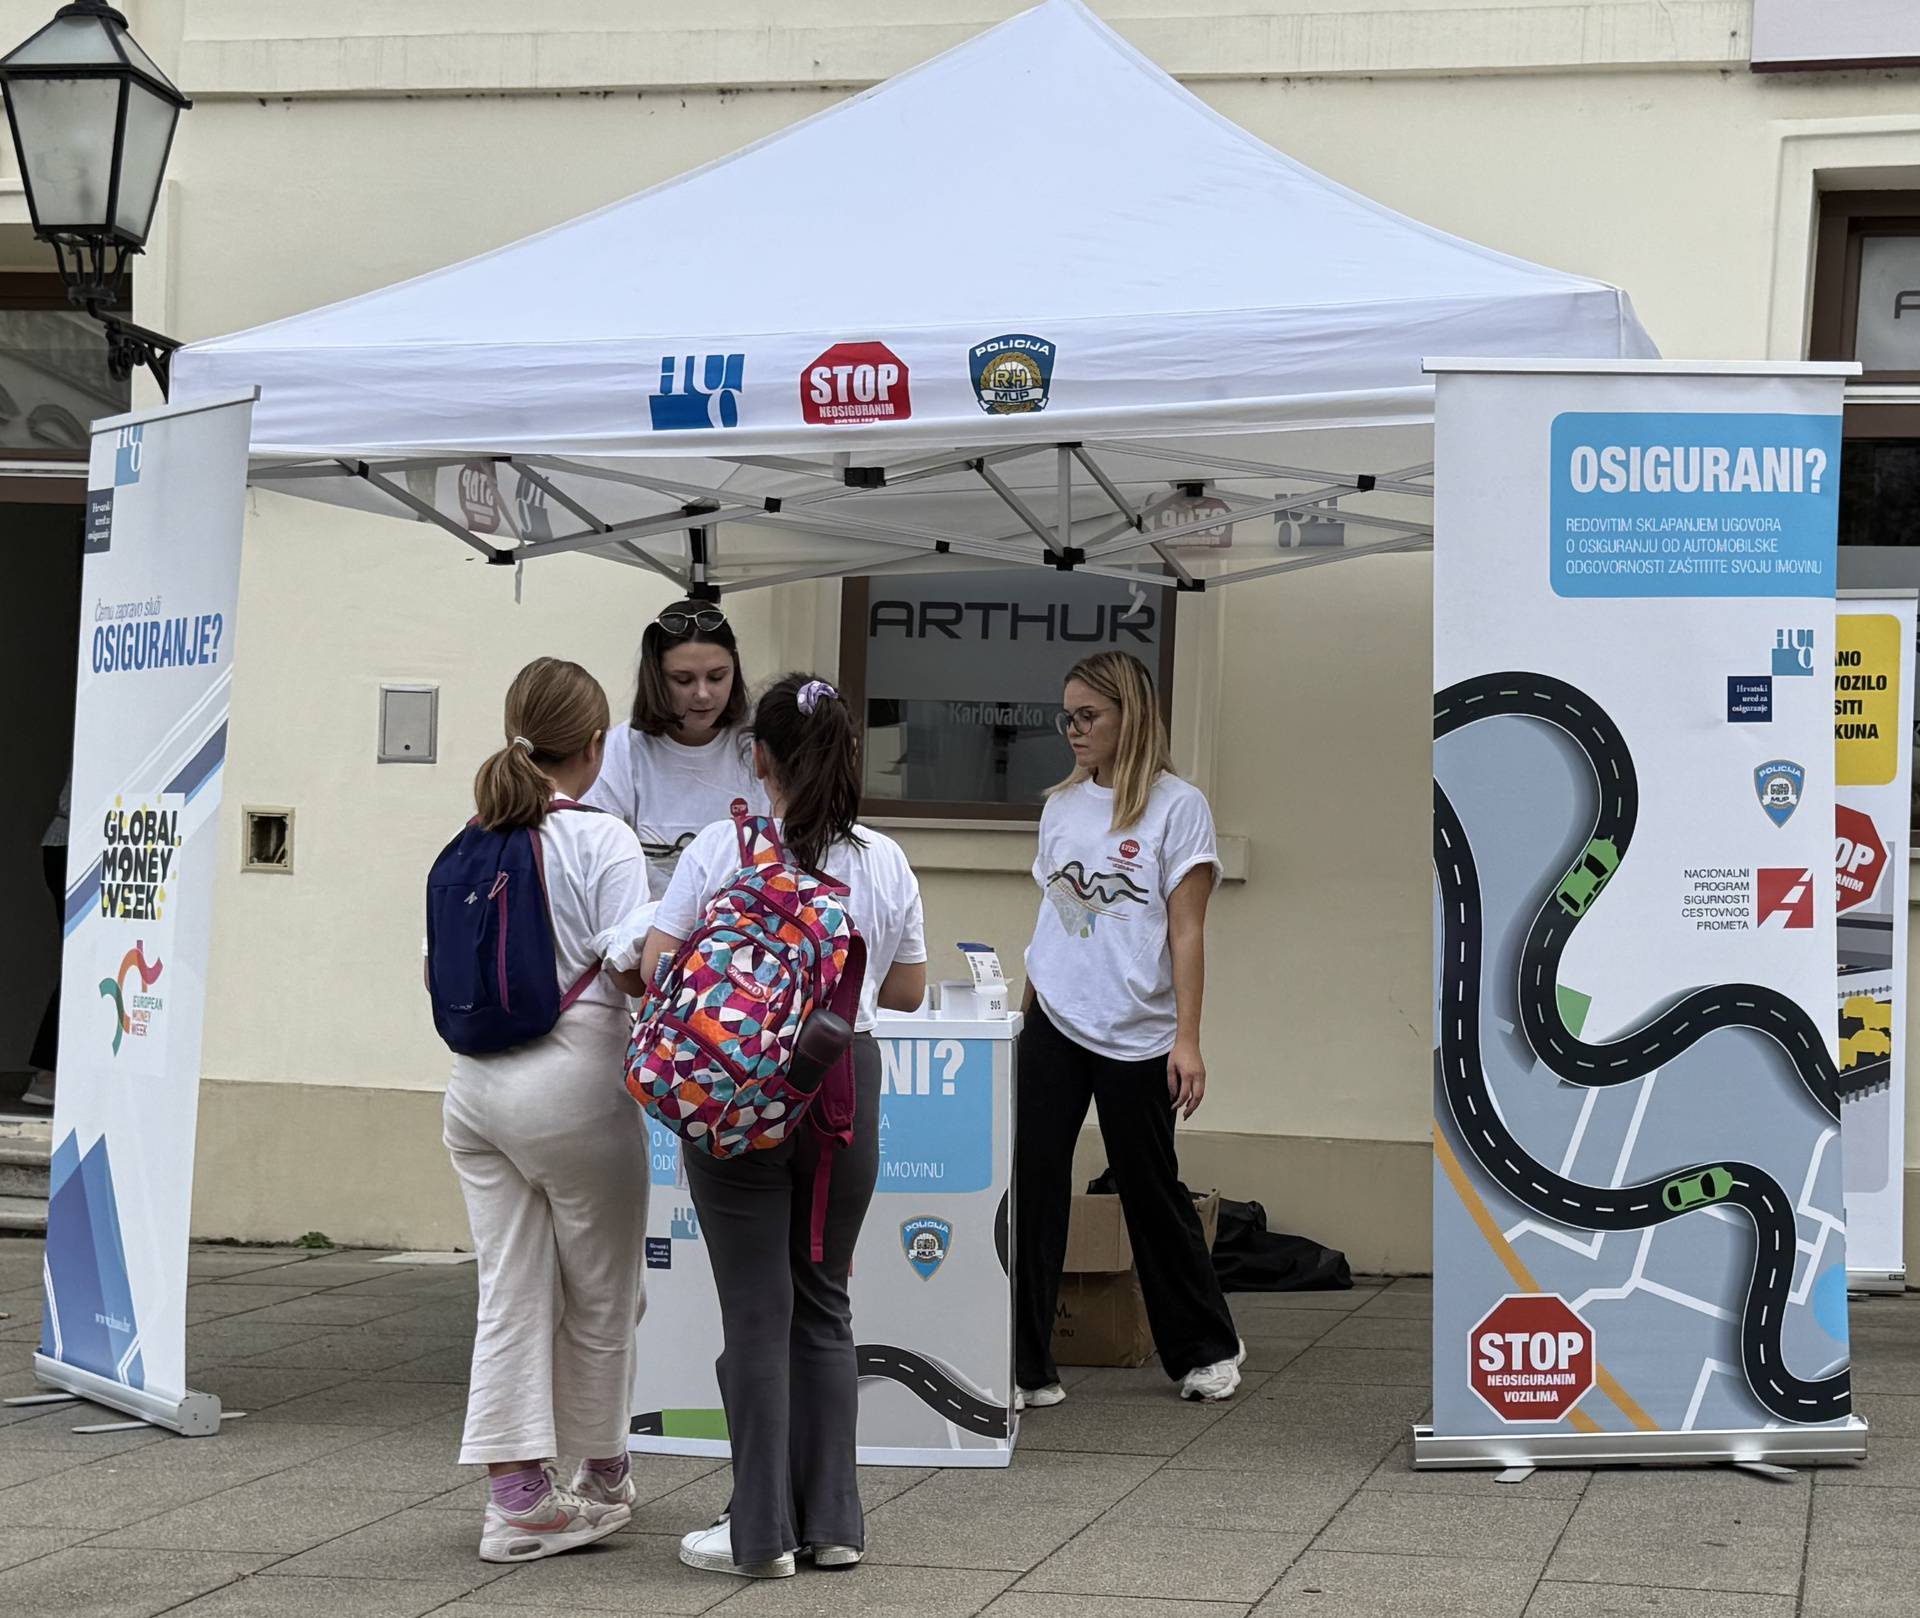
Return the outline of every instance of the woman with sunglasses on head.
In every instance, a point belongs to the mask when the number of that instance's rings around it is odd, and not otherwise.
[[[1050,1348],[1066,1251],[1074,1144],[1090,1103],[1094,1106],[1129,1233],[1151,1329],[1163,1368],[1189,1399],[1220,1400],[1236,1391],[1244,1352],[1215,1274],[1198,1216],[1179,1182],[1174,1115],[1192,1116],[1204,1097],[1206,1073],[1200,1050],[1205,914],[1220,873],[1211,810],[1200,791],[1175,775],[1151,676],[1137,658],[1107,651],[1081,661],[1068,673],[1059,725],[1073,752],[1074,771],[1051,792],[1041,819],[1034,875],[1043,892],[1039,917],[1028,951],[1016,1138],[1016,1401],[1021,1407],[1057,1405],[1065,1397]]]
[[[872,1034],[879,1009],[913,1010],[925,994],[926,947],[919,885],[898,843],[855,822],[860,794],[858,744],[849,707],[824,679],[789,673],[762,695],[753,718],[753,751],[787,860],[844,886],[847,917],[865,943],[866,970],[853,1023],[855,1103],[852,1142],[823,1164],[824,1145],[809,1123],[777,1146],[722,1160],[683,1146],[682,1160],[712,1267],[721,1311],[724,1344],[716,1366],[731,1444],[734,1492],[721,1522],[683,1538],[680,1559],[693,1568],[764,1578],[792,1576],[799,1555],[823,1569],[848,1569],[864,1557],[864,1522],[856,1475],[857,1365],[848,1288],[852,1257],[879,1171],[880,1053]],[[707,827],[690,845],[655,916],[642,956],[648,964],[674,954],[699,925],[708,903],[741,867],[736,825],[729,819]],[[813,1260],[815,1176],[826,1173],[823,1262]],[[630,995],[641,990],[643,974],[631,970],[618,976]]]
[[[734,800],[744,799],[751,814],[767,814],[767,796],[753,768],[751,737],[746,725],[748,698],[735,635],[719,603],[683,599],[660,612],[642,635],[631,722],[608,733],[602,773],[584,801],[619,817],[636,831],[647,857],[650,891],[665,893],[681,854],[702,827],[728,816]]]

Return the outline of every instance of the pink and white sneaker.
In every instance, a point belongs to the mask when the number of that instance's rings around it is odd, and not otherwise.
[[[596,1503],[559,1484],[548,1467],[549,1491],[525,1510],[510,1512],[488,1499],[479,1554],[482,1560],[499,1563],[532,1561],[597,1542],[627,1525],[631,1514],[628,1504]]]
[[[573,1492],[592,1504],[624,1507],[630,1513],[637,1500],[637,1487],[630,1467],[617,1483],[609,1483],[604,1476],[583,1462],[577,1470],[571,1486]]]

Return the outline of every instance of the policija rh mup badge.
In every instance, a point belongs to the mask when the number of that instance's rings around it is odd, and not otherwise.
[[[949,1221],[936,1217],[924,1216],[905,1220],[900,1228],[905,1257],[922,1279],[930,1279],[943,1263],[948,1254],[952,1235],[952,1227]]]
[[[1027,334],[1007,334],[975,344],[969,354],[969,372],[981,409],[990,414],[1021,414],[1042,412],[1048,403],[1055,353],[1052,342]]]
[[[1789,760],[1777,759],[1756,766],[1754,772],[1755,790],[1761,807],[1776,826],[1784,826],[1798,808],[1804,784],[1805,772],[1802,766]]]

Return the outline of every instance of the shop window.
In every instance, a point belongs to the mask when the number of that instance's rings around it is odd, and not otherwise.
[[[887,575],[849,581],[842,591],[841,679],[863,728],[864,815],[1035,821],[1048,787],[1066,777],[1072,761],[1055,723],[1066,673],[1079,659],[1101,650],[1129,651],[1154,671],[1164,713],[1169,707],[1173,650],[1173,593],[1156,585],[1032,568],[940,574]]]
[[[1839,523],[1841,586],[1920,586],[1920,191],[1825,192],[1817,242],[1809,356],[1816,359],[1858,359],[1865,374],[1848,391],[1843,430]],[[1920,799],[1917,795],[1913,819],[1916,846],[1920,846]],[[1915,732],[1916,780],[1920,784],[1920,732]]]
[[[131,384],[109,376],[103,328],[68,302],[57,277],[31,274],[0,274],[0,476],[7,461],[87,461],[92,421],[130,409]]]

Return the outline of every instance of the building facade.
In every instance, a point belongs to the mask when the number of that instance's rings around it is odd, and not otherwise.
[[[468,810],[472,767],[494,745],[505,683],[534,654],[570,655],[594,669],[622,709],[641,628],[665,598],[637,572],[560,556],[513,580],[432,531],[259,491],[250,496],[223,834],[234,856],[219,876],[194,1216],[199,1235],[465,1246],[465,1216],[440,1142],[439,1095],[447,1066],[419,986],[420,886],[427,862]],[[1102,17],[1224,115],[1309,166],[1417,219],[1509,253],[1622,285],[1669,358],[1787,358],[1850,351],[1859,323],[1858,262],[1868,237],[1920,237],[1920,70],[1892,62],[1782,73],[1752,71],[1753,0],[1373,0],[1108,0]],[[263,3],[259,0],[136,0],[124,6],[137,36],[189,95],[150,250],[135,274],[135,318],[186,340],[253,325],[459,261],[721,157],[1014,14],[1018,0],[654,0]],[[1177,764],[1211,796],[1229,869],[1209,926],[1208,1103],[1183,1133],[1187,1180],[1263,1201],[1275,1227],[1314,1235],[1371,1270],[1427,1268],[1431,1101],[1430,558],[1368,557],[1178,601],[1170,710]],[[957,971],[954,940],[987,939],[1015,964],[1035,920],[1031,823],[954,812],[890,823],[923,877],[936,977]],[[1845,582],[1912,582],[1917,385],[1881,365],[1848,421],[1875,476],[1853,492]],[[839,675],[856,628],[843,585],[827,581],[741,596],[731,608],[754,678],[801,666]],[[818,234],[806,243],[757,240],[750,221],[693,219],[658,251],[760,259],[774,278],[785,253],[885,254],[887,210],[850,176],[822,176]],[[0,466],[0,524],[57,549],[74,470],[49,443]],[[439,688],[438,763],[376,762],[382,684]],[[16,182],[0,172],[0,281],[46,271]],[[980,223],[983,240],[1044,240],[1045,196],[1074,182],[1037,164],[1032,191]],[[243,810],[292,809],[288,868],[242,872]],[[60,701],[49,700],[34,754],[49,808],[58,789]],[[25,37],[53,8],[0,0],[0,41]],[[1175,261],[1236,246],[1148,237],[1140,251]],[[1909,1210],[1920,1207],[1920,1110],[1909,1114]],[[45,611],[67,611],[68,572],[47,567]],[[1019,118],[1020,85],[981,119]]]

